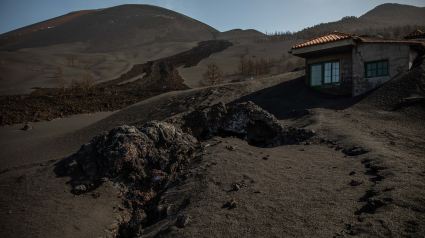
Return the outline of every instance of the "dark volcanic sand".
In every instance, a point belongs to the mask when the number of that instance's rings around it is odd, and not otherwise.
[[[160,197],[161,204],[178,207],[184,203],[188,204],[179,214],[191,216],[185,228],[176,227],[177,216],[173,214],[145,228],[142,237],[225,237],[329,237],[350,235],[361,237],[423,237],[425,228],[425,198],[424,127],[424,103],[405,105],[398,110],[389,110],[400,104],[385,101],[385,96],[394,91],[405,92],[394,95],[394,102],[411,93],[410,87],[413,83],[423,96],[424,66],[420,66],[381,87],[368,95],[354,98],[335,98],[312,91],[303,84],[303,71],[247,82],[163,94],[126,108],[100,121],[75,132],[56,137],[35,148],[23,143],[18,151],[1,157],[13,160],[30,156],[36,164],[16,163],[23,165],[3,171],[0,175],[2,207],[0,217],[4,237],[82,237],[105,236],[109,233],[104,230],[114,230],[118,221],[119,207],[124,205],[110,182],[85,195],[74,196],[70,191],[72,187],[66,183],[74,178],[54,175],[60,168],[59,159],[72,153],[98,133],[123,124],[139,126],[150,120],[162,120],[174,115],[195,109],[198,105],[210,105],[222,101],[226,103],[252,101],[276,116],[282,125],[315,130],[316,135],[301,144],[266,148],[253,147],[240,139],[230,137],[204,143],[209,145],[201,159],[195,161],[185,169],[190,175],[186,180]],[[355,146],[370,152],[360,155],[347,155],[342,152]],[[224,205],[233,199],[237,206],[233,208]],[[240,190],[233,191],[234,183],[242,184]],[[235,146],[236,150],[230,152],[225,146]],[[50,154],[56,153],[54,159]]]

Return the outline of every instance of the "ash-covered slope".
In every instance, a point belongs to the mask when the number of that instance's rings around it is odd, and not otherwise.
[[[45,30],[25,40],[7,48],[9,50],[16,50],[24,48],[47,46],[58,44],[78,42],[90,42],[92,46],[89,50],[100,52],[111,51],[128,48],[146,43],[157,42],[199,41],[216,39],[219,35],[219,31],[205,24],[179,13],[159,7],[148,5],[121,5],[119,6],[96,10],[69,21],[59,26]]]
[[[221,33],[220,35],[222,39],[232,40],[239,39],[244,39],[248,38],[251,39],[255,37],[265,37],[266,35],[254,29],[249,29],[245,30],[239,29],[234,29],[232,30],[226,31]]]
[[[369,22],[372,26],[374,24],[400,25],[408,25],[406,24],[415,25],[423,25],[425,21],[425,7],[417,7],[408,5],[387,3],[378,6],[368,12],[360,17],[358,19]]]

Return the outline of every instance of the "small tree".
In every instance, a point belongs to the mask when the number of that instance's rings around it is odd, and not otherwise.
[[[63,97],[65,97],[67,82],[65,78],[66,77],[62,77],[60,82],[58,86],[59,89],[61,89]]]
[[[57,76],[62,75],[63,71],[61,66],[58,66],[54,72],[54,74],[53,72],[54,77],[59,77]]]
[[[212,63],[207,65],[208,69],[203,73],[203,80],[199,81],[199,83],[200,87],[211,86],[220,84],[224,83],[223,71],[221,70],[220,69],[216,63]]]
[[[82,84],[85,90],[87,90],[87,91],[94,85],[94,81],[92,75],[91,75],[89,70],[86,70],[86,72],[84,76],[83,75],[83,80]]]
[[[81,64],[80,60],[75,60],[74,62],[74,66],[78,68],[82,65]]]
[[[246,75],[248,76],[254,74],[255,69],[253,68],[255,68],[254,61],[252,59],[248,59],[247,66]]]
[[[239,74],[243,75],[246,74],[247,70],[247,61],[244,56],[242,56],[239,61],[238,66],[238,68]]]

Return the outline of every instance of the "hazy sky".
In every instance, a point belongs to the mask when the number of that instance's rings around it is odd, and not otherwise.
[[[163,7],[186,15],[209,25],[220,31],[225,31],[237,28],[246,29],[255,29],[262,32],[271,31],[297,31],[316,24],[340,20],[343,16],[360,16],[377,6],[384,3],[397,3],[425,7],[425,0],[401,0],[397,1],[385,0],[129,0],[125,1],[113,0],[0,0],[0,34],[78,10],[106,8],[123,4],[148,4]]]

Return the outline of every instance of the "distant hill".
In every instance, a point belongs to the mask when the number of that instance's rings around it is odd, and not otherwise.
[[[252,29],[243,30],[241,29],[235,29],[231,30],[224,32],[221,33],[220,36],[222,39],[233,40],[243,39],[257,37],[262,37],[266,36],[266,35],[256,30]]]
[[[386,3],[388,4],[383,4],[376,7],[360,17],[358,19],[362,21],[367,22],[374,25],[383,25],[387,26],[390,25],[394,26],[413,25],[421,25],[425,24],[425,7],[418,7],[407,5],[396,4]]]
[[[402,39],[402,37],[417,28],[425,28],[425,7],[420,7],[398,4],[389,4],[383,4],[376,7],[360,17],[349,16],[345,17],[340,20],[335,22],[323,23],[310,27],[304,29],[294,34],[296,38],[301,38],[306,39],[315,37],[336,30],[338,31],[354,33],[358,35],[362,35],[366,34],[373,35],[378,34],[390,38]]]
[[[62,23],[50,28],[46,29],[43,22],[39,23],[0,35],[0,49],[13,50],[32,47],[37,47],[76,42],[91,42],[92,46],[91,50],[101,52],[117,50],[153,42],[203,41],[215,39],[219,37],[220,32],[210,26],[179,13],[170,10],[155,6],[147,5],[122,5],[114,7],[90,11],[72,18],[67,17],[69,14],[50,20],[50,23],[60,22]],[[29,28],[38,33],[26,34],[25,37],[19,38],[5,39],[28,30]]]

